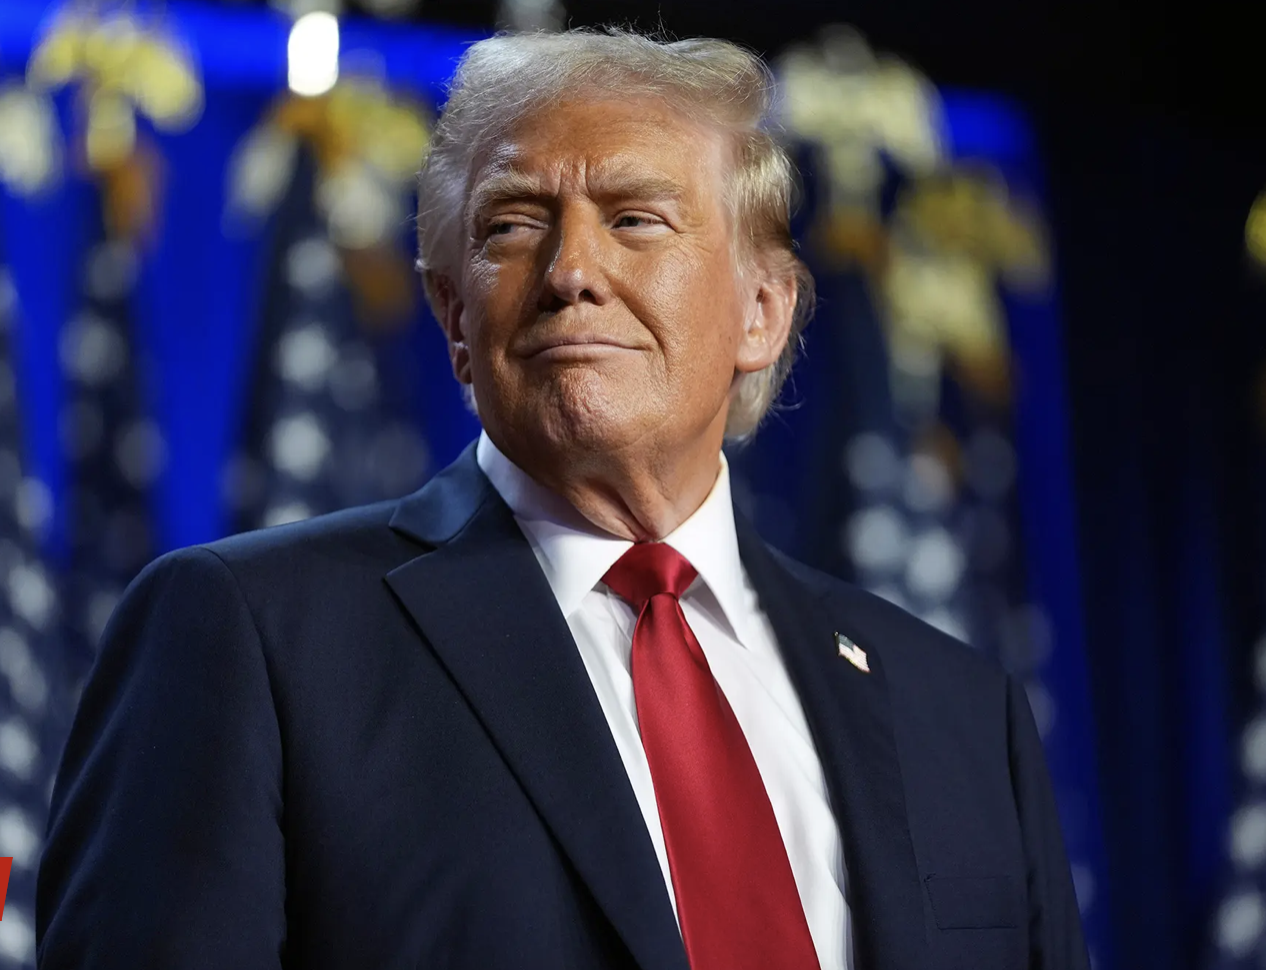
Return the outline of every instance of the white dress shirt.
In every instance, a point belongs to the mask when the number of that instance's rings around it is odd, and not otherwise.
[[[841,841],[828,798],[825,779],[801,705],[783,663],[775,635],[740,560],[732,508],[727,462],[722,454],[718,480],[700,508],[663,540],[690,561],[699,575],[680,600],[682,609],[743,731],[772,805],[822,970],[852,970],[853,960]],[[639,732],[630,666],[635,613],[600,579],[633,543],[598,530],[563,499],[539,485],[501,453],[484,433],[477,444],[477,462],[513,513],[538,560],[571,631],[619,751],[657,855],[674,912],[676,904],[651,775]]]

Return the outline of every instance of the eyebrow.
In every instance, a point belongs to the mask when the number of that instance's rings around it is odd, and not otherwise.
[[[600,199],[635,199],[645,201],[677,201],[684,195],[684,188],[675,180],[652,173],[623,172],[604,175],[600,171],[591,178],[594,197]],[[478,184],[472,192],[467,208],[467,223],[494,205],[502,202],[528,200],[542,200],[551,196],[538,178],[515,168],[504,168]]]
[[[498,202],[543,198],[546,194],[541,182],[536,178],[515,168],[504,169],[479,183],[472,192],[468,202],[466,214],[468,224],[477,216]]]

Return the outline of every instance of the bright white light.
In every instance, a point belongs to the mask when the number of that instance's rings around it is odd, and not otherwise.
[[[288,83],[291,90],[302,96],[315,96],[323,94],[333,88],[338,78],[339,30],[337,18],[328,12],[311,12],[297,19],[291,29],[288,42]]]

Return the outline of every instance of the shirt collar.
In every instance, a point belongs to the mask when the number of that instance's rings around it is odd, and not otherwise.
[[[592,525],[562,498],[539,484],[509,460],[482,431],[475,450],[478,464],[514,515],[532,546],[564,616],[569,616],[633,542],[612,536]],[[739,555],[727,462],[722,452],[717,480],[702,505],[663,541],[687,558],[716,600],[725,619],[740,642],[746,644],[749,634],[746,601],[747,583]]]

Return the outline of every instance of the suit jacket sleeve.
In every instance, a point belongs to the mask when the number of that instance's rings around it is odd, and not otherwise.
[[[1054,796],[1039,736],[1024,688],[1015,678],[1008,677],[1009,744],[1012,782],[1022,830],[1027,867],[1032,970],[1088,970],[1089,962]]]
[[[233,574],[214,552],[193,548],[158,559],[132,584],[109,624],[74,721],[55,787],[47,841],[39,873],[36,914],[38,966],[44,970],[162,969],[276,970],[281,964],[285,925],[281,738],[261,641]]]

